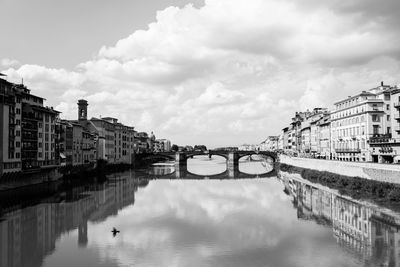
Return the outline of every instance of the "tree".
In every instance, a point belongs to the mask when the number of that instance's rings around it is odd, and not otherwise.
[[[208,148],[204,145],[195,145],[194,148],[195,151],[206,151],[207,149]]]
[[[179,150],[179,147],[175,144],[173,144],[171,148],[171,150],[175,152]]]

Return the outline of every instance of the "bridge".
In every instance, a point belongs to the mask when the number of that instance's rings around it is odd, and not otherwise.
[[[187,162],[187,158],[192,158],[195,156],[201,156],[208,155],[209,157],[216,156],[220,156],[226,159],[228,163],[234,164],[238,164],[240,158],[253,155],[258,155],[271,158],[275,163],[278,158],[278,154],[273,151],[235,151],[213,150],[209,150],[207,151],[200,151],[178,152],[160,152],[150,153],[143,157],[146,158],[146,157],[151,158],[162,158],[172,160],[176,162],[181,164]]]
[[[202,179],[206,178],[211,179],[236,178],[241,179],[259,177],[261,178],[274,176],[273,175],[274,170],[265,174],[256,175],[243,173],[239,171],[239,159],[246,156],[258,155],[269,158],[270,158],[274,164],[278,159],[278,153],[271,151],[227,151],[210,150],[206,151],[174,152],[161,152],[142,155],[141,159],[167,159],[175,162],[175,171],[171,174],[165,175],[165,178],[175,178],[198,179]],[[226,159],[227,166],[226,171],[220,174],[207,176],[190,173],[187,169],[187,159],[192,158],[195,156],[209,156],[210,158],[215,155],[216,156],[220,156]]]

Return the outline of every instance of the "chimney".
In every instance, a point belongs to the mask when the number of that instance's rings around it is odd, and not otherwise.
[[[381,82],[381,86],[384,86],[384,82],[382,80]]]

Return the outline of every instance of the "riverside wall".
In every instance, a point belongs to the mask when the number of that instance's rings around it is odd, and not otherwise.
[[[361,162],[350,162],[316,159],[293,157],[288,156],[284,155],[280,155],[279,158],[280,163],[284,163],[285,164],[303,168],[312,169],[320,171],[325,171],[337,174],[349,176],[356,176],[361,178],[370,179],[383,182],[387,182],[400,184],[400,165],[390,164],[384,164]]]

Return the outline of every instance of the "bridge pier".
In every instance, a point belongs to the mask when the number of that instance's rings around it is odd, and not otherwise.
[[[239,154],[233,151],[228,153],[227,165],[228,175],[229,178],[235,178],[239,172]]]
[[[186,154],[181,152],[176,152],[175,155],[175,174],[177,179],[180,179],[186,177],[187,171],[187,161]]]

